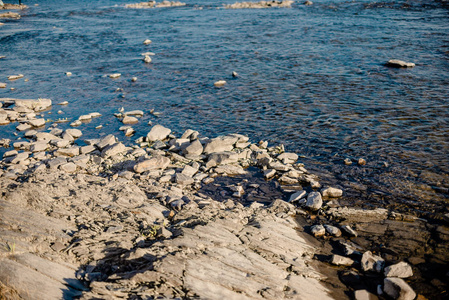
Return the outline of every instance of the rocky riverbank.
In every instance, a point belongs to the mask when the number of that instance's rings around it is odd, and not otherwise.
[[[0,140],[7,149],[0,164],[1,206],[1,244],[0,279],[4,286],[1,291],[28,299],[43,299],[67,297],[96,298],[167,298],[298,299],[336,299],[372,297],[402,299],[415,299],[416,291],[434,300],[446,295],[449,230],[445,226],[429,224],[423,220],[381,209],[368,211],[339,205],[340,199],[344,198],[344,191],[335,187],[322,187],[318,177],[309,172],[294,153],[286,152],[282,145],[270,146],[267,142],[251,143],[247,136],[238,134],[209,138],[192,129],[177,137],[169,129],[161,125],[150,126],[147,136],[136,139],[135,144],[125,145],[112,135],[84,140],[82,131],[74,128],[62,130],[56,122],[51,124],[41,117],[42,111],[51,110],[51,99],[26,100],[3,98],[0,119],[2,124],[17,123],[18,137],[16,141]],[[121,110],[115,116],[125,124],[134,124],[146,112]],[[99,117],[96,113],[86,115]]]

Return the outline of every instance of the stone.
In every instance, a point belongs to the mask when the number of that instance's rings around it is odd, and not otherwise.
[[[2,102],[13,102],[17,106],[25,107],[31,109],[35,111],[41,111],[46,109],[52,105],[52,101],[50,99],[40,98],[36,99],[38,100],[32,99],[24,99],[4,98],[0,98],[1,103]]]
[[[12,164],[19,164],[27,159],[29,156],[28,152],[22,152],[15,155],[16,156],[11,157],[10,162]]]
[[[298,155],[294,153],[289,153],[285,152],[281,154],[276,158],[280,160],[285,164],[291,164],[295,163],[298,159]]]
[[[34,153],[35,152],[39,152],[44,151],[48,149],[48,143],[44,141],[38,141],[40,142],[35,142],[31,144],[30,149],[30,151]]]
[[[65,132],[69,134],[71,134],[69,135],[76,139],[82,136],[82,131],[78,129],[66,129]]]
[[[233,186],[230,188],[234,193],[231,195],[234,197],[239,198],[243,196],[244,192],[244,190],[242,186]]]
[[[309,0],[308,0],[304,2],[304,5],[308,6],[313,5],[313,2]]]
[[[21,131],[25,131],[30,129],[33,127],[29,124],[23,123],[19,125],[16,128],[16,130]]]
[[[288,165],[282,163],[276,162],[271,162],[270,164],[269,162],[269,167],[278,171],[282,171],[285,172],[289,171],[291,167]]]
[[[118,143],[108,146],[102,150],[101,155],[104,159],[105,158],[117,155],[127,151],[128,149],[125,145],[119,142],[120,143]]]
[[[194,179],[191,177],[181,173],[177,173],[175,176],[175,181],[177,184],[184,185],[188,185],[194,183]]]
[[[59,166],[59,168],[63,171],[67,172],[68,173],[72,173],[76,172],[77,166],[75,163],[71,162],[67,163],[66,163]]]
[[[229,164],[234,163],[238,161],[238,154],[234,152],[228,151],[224,151],[226,152],[216,152],[209,155],[209,160],[214,160],[217,164]]]
[[[186,147],[182,151],[184,155],[201,155],[203,152],[203,147],[200,141],[198,140],[194,140]]]
[[[76,156],[80,154],[80,150],[79,147],[75,146],[73,147],[65,148],[61,148],[57,150],[54,152],[54,156],[61,156],[72,157]]]
[[[286,0],[282,1],[270,1],[250,2],[237,2],[233,4],[223,6],[227,9],[260,9],[264,8],[283,7],[290,7],[293,2],[293,1],[289,0]]]
[[[69,144],[70,146],[71,140],[59,139],[55,139],[50,141],[50,144],[55,146],[59,148],[64,148],[68,146]]]
[[[366,290],[356,290],[354,293],[354,299],[357,300],[378,300],[378,297],[375,295],[371,293]]]
[[[45,119],[33,119],[35,120],[30,120],[29,123],[31,125],[34,127],[40,127],[44,126],[46,122]]]
[[[327,233],[330,235],[337,237],[341,236],[341,232],[340,229],[334,226],[330,225],[324,225],[325,228]]]
[[[37,141],[38,140],[55,140],[60,139],[55,135],[50,133],[44,132],[38,132],[35,136]]]
[[[18,151],[16,150],[12,150],[8,151],[3,154],[3,158],[14,156],[18,154]]]
[[[311,227],[311,233],[316,237],[320,237],[325,235],[326,231],[325,227],[322,225],[315,225]]]
[[[358,235],[356,231],[352,229],[349,225],[345,225],[341,226],[341,228],[345,234],[346,233],[348,236],[353,237],[357,237]]]
[[[390,67],[401,68],[411,68],[415,67],[415,63],[407,62],[401,60],[395,59],[391,59],[385,64]]]
[[[143,61],[146,63],[151,63],[152,62],[152,58],[150,56],[146,55],[145,57],[144,55]]]
[[[138,123],[138,119],[135,117],[130,116],[126,116],[122,119],[122,123],[127,125],[131,124],[135,124]]]
[[[7,84],[5,83],[0,82],[0,88],[6,88],[7,86]]]
[[[90,121],[92,118],[92,116],[88,114],[89,115],[82,115],[78,117],[78,120],[84,122]]]
[[[116,143],[117,140],[115,136],[111,134],[103,138],[94,145],[101,150],[102,150],[106,147]]]
[[[74,122],[70,123],[70,126],[75,127],[82,125],[82,122],[79,120],[75,120]]]
[[[161,141],[167,138],[171,132],[171,130],[161,125],[157,125],[153,126],[148,134],[147,135],[147,139],[151,142],[155,142],[153,141],[159,140]]]
[[[354,260],[351,259],[346,257],[334,254],[331,258],[330,263],[339,266],[351,266],[354,264]]]
[[[366,165],[366,160],[362,158],[359,158],[358,163],[360,166]]]
[[[96,150],[96,148],[92,145],[88,145],[86,146],[80,147],[80,153],[83,154],[87,154],[92,152]]]
[[[237,72],[233,71],[231,75],[233,76],[231,77],[237,78],[239,76]]]
[[[416,295],[414,291],[404,280],[399,278],[390,277],[384,279],[384,286],[383,291],[389,296],[394,299],[401,300],[411,300],[415,299]]]
[[[198,172],[198,169],[188,165],[186,165],[181,173],[187,176],[192,177]]]
[[[205,144],[203,153],[204,152],[205,154],[209,154],[217,152],[222,152],[229,151],[233,150],[234,146],[234,144],[238,141],[238,137],[232,136],[221,136],[210,140]]]
[[[134,111],[125,112],[124,115],[127,116],[133,116],[142,117],[144,114],[144,112],[140,110],[132,110]]]
[[[312,192],[307,196],[307,200],[305,204],[305,207],[310,208],[308,209],[313,210],[315,211],[320,209],[323,203],[321,195],[319,192]]]
[[[224,80],[220,80],[215,82],[214,81],[214,86],[217,87],[221,87],[225,85],[226,83],[226,81]]]
[[[276,174],[276,170],[272,169],[266,169],[268,170],[264,170],[263,173],[265,178],[268,179],[269,179],[275,176]]]
[[[146,171],[148,171],[160,169],[164,169],[170,164],[170,160],[168,157],[157,155],[155,155],[149,159],[138,163],[133,168],[136,173],[142,173]]]
[[[48,161],[47,162],[47,166],[51,169],[57,168],[58,167],[63,164],[67,163],[67,159],[63,157],[57,157]]]
[[[321,191],[322,196],[325,197],[337,198],[342,196],[343,195],[343,191],[341,189],[330,187],[326,188]]]
[[[306,194],[307,194],[305,190],[301,190],[299,191],[298,191],[292,194],[289,199],[288,202],[296,202],[304,198],[305,198]]]
[[[109,78],[115,79],[120,77],[122,75],[119,73],[115,73],[113,74],[109,74]]]
[[[392,265],[389,266],[384,269],[384,273],[385,277],[390,277],[407,278],[413,276],[413,271],[411,267],[408,263],[404,262],[399,262],[399,263]]]
[[[149,39],[145,39],[147,40],[144,40],[143,44],[146,45],[148,45],[152,43],[153,42]]]
[[[363,255],[361,261],[362,270],[366,272],[371,271],[377,272],[378,273],[382,272],[385,263],[384,259],[379,256],[374,255],[371,251],[366,251]]]

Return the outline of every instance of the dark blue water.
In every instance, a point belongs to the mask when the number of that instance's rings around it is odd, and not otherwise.
[[[287,149],[302,155],[301,161],[321,176],[322,183],[342,186],[353,202],[375,206],[390,206],[422,213],[445,212],[449,194],[449,4],[439,1],[315,1],[311,7],[296,3],[290,9],[226,10],[217,8],[236,1],[187,1],[186,7],[145,9],[128,9],[123,6],[133,1],[24,1],[30,8],[21,12],[23,19],[5,22],[0,28],[0,54],[7,58],[0,60],[0,81],[8,83],[8,89],[0,89],[0,97],[33,98],[50,98],[55,102],[70,101],[67,107],[54,106],[44,117],[52,119],[64,117],[76,119],[79,115],[96,111],[104,116],[79,127],[89,137],[112,132],[122,139],[131,141],[149,131],[148,121],[165,125],[179,134],[189,128],[199,130],[205,137],[237,132],[249,135],[252,141],[269,140],[271,144],[284,143]],[[127,110],[140,109],[148,112],[152,109],[162,113],[159,119],[148,113],[135,128],[137,132],[133,138],[126,138],[118,129],[122,124],[111,115],[121,106]],[[391,58],[415,62],[417,67],[410,69],[394,69],[383,66]],[[21,73],[30,81],[8,82],[5,76]],[[141,53],[149,51],[156,53],[151,64],[143,64]],[[2,137],[11,136],[17,124],[0,127]],[[215,89],[213,82],[226,79],[228,85]],[[362,156],[367,160],[367,166],[359,167],[355,161]],[[103,76],[112,73],[122,73],[120,79],[111,79]],[[348,167],[342,162],[347,157],[355,163]],[[152,39],[152,45],[143,45],[144,39]],[[241,75],[234,80],[231,75],[234,70]],[[67,71],[74,73],[71,77],[64,76]],[[94,128],[99,125],[105,126],[100,131]],[[60,108],[65,114],[56,114]],[[135,75],[137,82],[130,82]]]

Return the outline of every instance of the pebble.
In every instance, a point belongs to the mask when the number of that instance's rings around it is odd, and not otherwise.
[[[347,158],[344,160],[345,165],[351,165],[352,163],[351,159]]]
[[[122,75],[119,73],[113,73],[115,74],[110,74],[109,77],[113,79],[118,78]]]
[[[366,160],[362,158],[359,158],[358,163],[360,166],[366,165]]]
[[[237,77],[240,75],[236,72],[234,70],[232,73],[232,77],[236,78]]]
[[[134,82],[135,82],[139,79],[136,77],[132,77],[131,81]]]
[[[5,83],[0,82],[0,88],[6,88],[7,86],[7,84]]]
[[[343,195],[343,191],[340,189],[335,188],[331,187],[330,187],[323,189],[321,192],[322,196],[325,197],[337,198],[342,196]]]
[[[69,102],[68,101],[64,101],[59,103],[57,104],[59,105],[63,105],[61,106],[68,105]]]
[[[70,72],[66,72],[65,75],[69,77],[70,76],[72,76],[72,73]]]
[[[147,56],[144,57],[143,60],[145,63],[151,63],[152,62],[152,58],[151,57],[147,55]]]
[[[149,39],[145,39],[147,40],[144,40],[143,44],[146,45],[148,45],[152,43],[153,42]]]

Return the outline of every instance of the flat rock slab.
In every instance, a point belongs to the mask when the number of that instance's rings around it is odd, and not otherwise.
[[[44,110],[52,105],[52,103],[51,99],[46,99],[42,98],[36,99],[26,99],[6,98],[0,98],[0,102],[9,103],[13,103],[17,106],[20,106],[25,107],[31,109],[35,111],[39,111]]]

